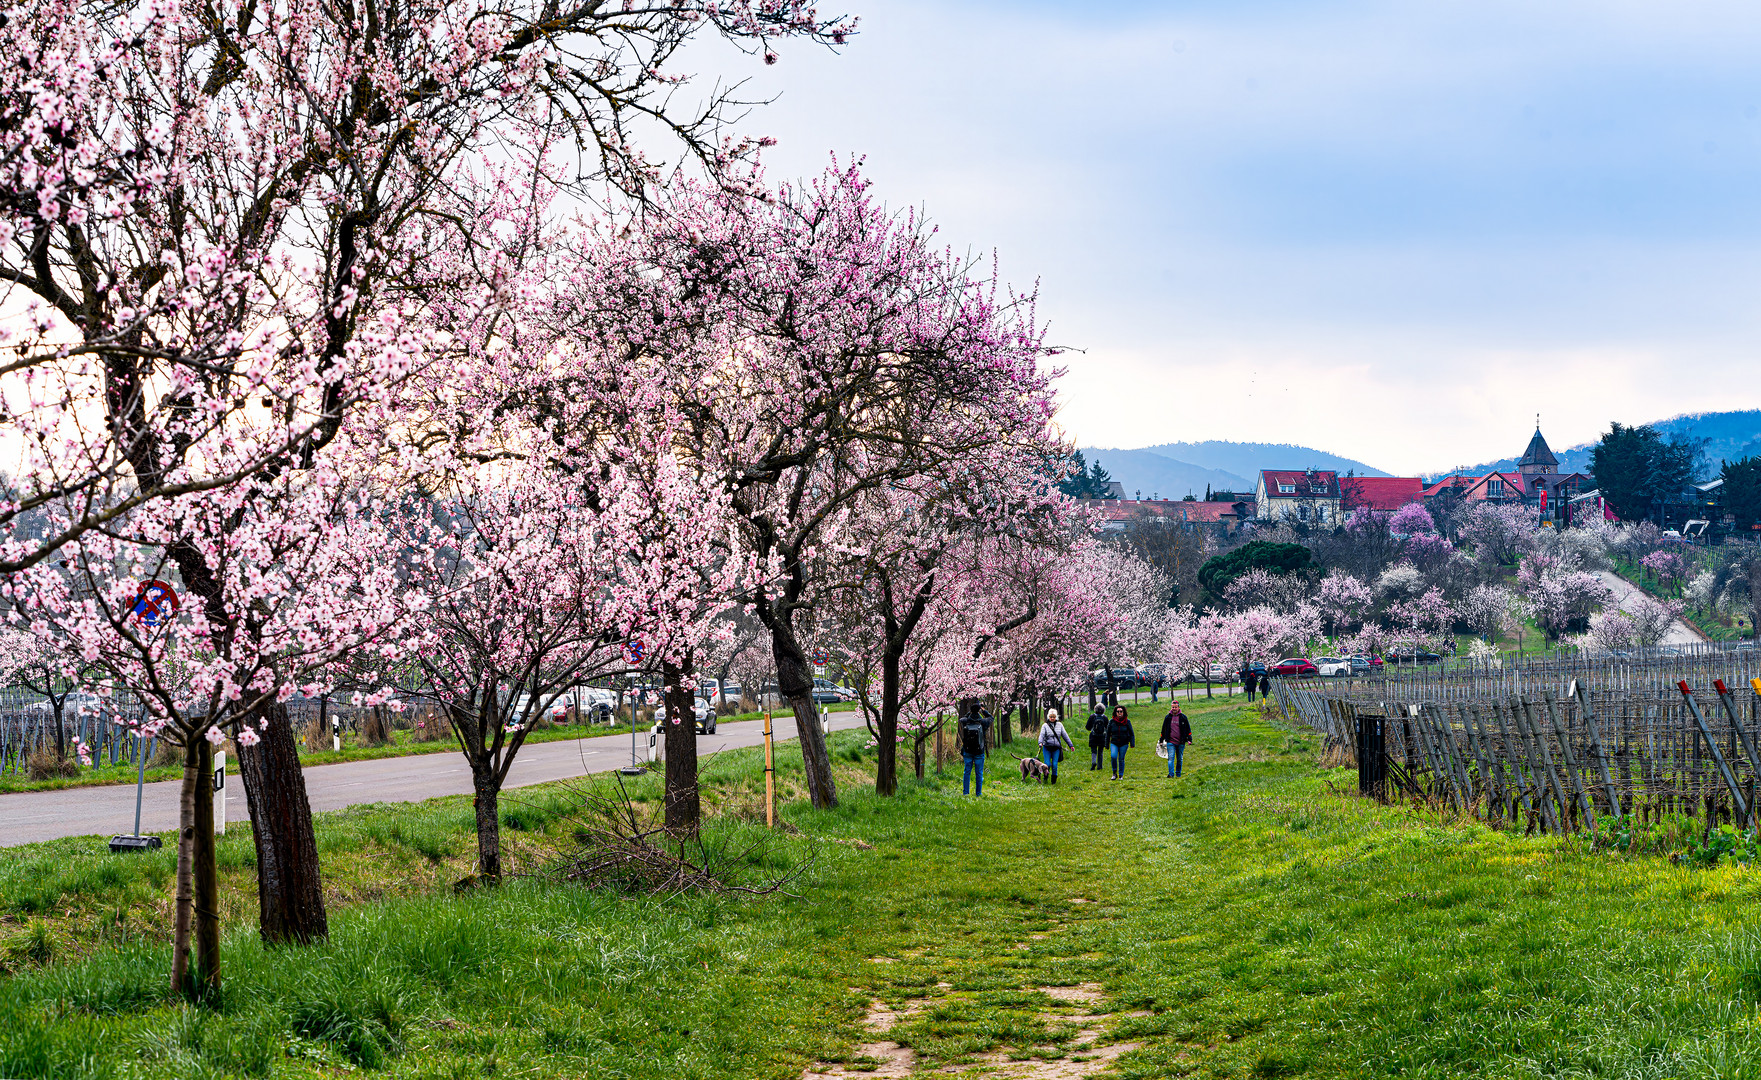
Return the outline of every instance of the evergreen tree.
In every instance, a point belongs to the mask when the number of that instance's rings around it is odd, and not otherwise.
[[[1722,501],[1724,510],[1734,516],[1736,528],[1747,529],[1761,519],[1761,458],[1750,456],[1738,460],[1724,462],[1722,468]]]
[[[1693,441],[1666,441],[1655,428],[1647,425],[1624,426],[1616,421],[1592,451],[1592,470],[1602,496],[1622,520],[1641,520],[1651,516],[1654,505],[1675,500],[1692,479],[1700,447]]]

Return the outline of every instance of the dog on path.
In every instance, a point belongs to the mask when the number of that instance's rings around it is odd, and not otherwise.
[[[1038,758],[1020,758],[1020,765],[1022,780],[1037,779],[1043,783],[1048,782],[1050,778],[1050,770],[1046,763]]]

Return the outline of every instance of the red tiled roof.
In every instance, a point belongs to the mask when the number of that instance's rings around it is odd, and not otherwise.
[[[1396,510],[1409,503],[1420,501],[1425,493],[1423,481],[1417,477],[1349,477],[1340,482],[1348,508],[1366,507],[1375,510]]]
[[[1303,470],[1262,470],[1262,476],[1269,485],[1281,482],[1292,483],[1309,483],[1312,476],[1314,481],[1331,483],[1337,480],[1337,473],[1333,471],[1315,471],[1311,473]]]

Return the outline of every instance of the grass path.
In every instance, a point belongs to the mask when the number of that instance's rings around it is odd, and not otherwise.
[[[1197,707],[1187,777],[1171,781],[1151,749],[1160,707],[1133,710],[1141,740],[1122,783],[1088,771],[1080,750],[1057,786],[1023,785],[1000,753],[982,800],[960,796],[957,772],[882,801],[853,784],[873,763],[850,732],[833,739],[848,798],[834,811],[788,810],[798,835],[745,855],[753,873],[814,862],[797,899],[632,898],[534,882],[454,896],[447,886],[468,862],[468,806],[456,798],[404,809],[362,808],[320,820],[327,865],[349,891],[327,946],[265,953],[243,925],[227,939],[225,1008],[218,1017],[164,1001],[164,944],[148,935],[81,938],[101,911],[133,928],[162,896],[146,877],[152,861],[86,864],[49,844],[30,858],[70,863],[60,891],[39,882],[32,912],[7,907],[26,873],[0,866],[0,917],[14,921],[6,952],[18,974],[0,981],[0,1077],[338,1076],[355,1069],[428,1080],[491,1076],[677,1078],[845,1076],[1136,1077],[1736,1077],[1761,1075],[1761,937],[1753,928],[1761,878],[1746,869],[1685,870],[1660,859],[1609,856],[1551,838],[1528,839],[1338,794],[1350,775],[1316,765],[1313,740],[1230,703]],[[705,778],[723,812],[710,841],[741,852],[754,840],[755,754],[741,750],[708,763]],[[509,810],[532,859],[567,842],[566,796],[534,789]],[[248,896],[248,867],[236,859],[228,890]]]

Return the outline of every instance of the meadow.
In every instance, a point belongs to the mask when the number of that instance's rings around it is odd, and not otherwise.
[[[788,800],[779,833],[764,831],[758,753],[730,751],[704,765],[712,818],[704,839],[750,884],[798,871],[787,896],[654,895],[580,888],[544,871],[573,848],[581,786],[522,789],[504,811],[524,874],[495,889],[453,889],[470,871],[469,802],[458,798],[321,815],[318,831],[334,903],[330,943],[269,952],[255,942],[249,840],[236,830],[220,844],[227,923],[223,997],[209,1009],[175,1004],[166,994],[170,853],[116,859],[76,839],[9,851],[1,866],[0,1077],[319,1077],[358,1071],[391,1077],[823,1077],[853,1075],[1316,1077],[1732,1077],[1761,1075],[1761,934],[1751,927],[1761,876],[1743,867],[1688,868],[1665,857],[1596,851],[1585,841],[1515,835],[1418,807],[1378,807],[1355,796],[1355,775],[1320,762],[1314,737],[1238,701],[1196,705],[1186,777],[1170,780],[1152,749],[1161,706],[1134,708],[1140,741],[1123,782],[1109,782],[1078,750],[1055,787],[1021,782],[1012,755],[1031,749],[1020,741],[996,754],[983,799],[962,796],[956,767],[881,800],[860,783],[873,765],[856,732],[834,736],[844,804],[827,812]],[[785,797],[798,794],[799,759],[788,745],[779,756]],[[628,789],[638,812],[656,807],[657,779],[644,776]]]

